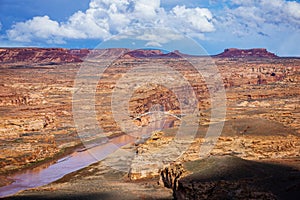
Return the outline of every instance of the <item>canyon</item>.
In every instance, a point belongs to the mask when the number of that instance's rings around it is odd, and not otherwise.
[[[281,58],[265,49],[226,49],[223,53],[213,56],[188,56],[177,51],[164,53],[160,50],[100,49],[96,50],[80,49],[0,48],[0,119],[0,186],[8,185],[11,181],[9,175],[26,168],[32,168],[46,162],[64,157],[79,148],[88,148],[89,143],[94,144],[126,134],[133,124],[141,129],[129,133],[136,139],[102,160],[81,170],[74,172],[51,184],[22,192],[9,198],[24,198],[39,195],[53,195],[60,198],[68,196],[82,198],[101,196],[109,198],[122,197],[126,199],[191,199],[217,199],[224,195],[231,199],[259,198],[264,199],[292,199],[299,195],[300,147],[300,58]],[[220,78],[225,91],[226,116],[223,120],[224,126],[211,151],[205,157],[201,157],[201,146],[208,143],[206,136],[209,127],[218,123],[220,119],[212,115],[212,103],[211,91],[222,90],[212,86]],[[187,89],[183,87],[187,82],[195,93],[198,119],[196,132],[192,140],[172,143],[182,124],[186,123],[187,131],[195,126],[183,113],[189,113],[190,107],[183,111],[182,104],[193,105]],[[79,134],[74,114],[74,105],[81,104],[84,111],[91,111],[85,103],[94,92],[94,106],[96,120],[89,115],[81,121],[96,121],[103,131],[100,138],[91,131],[92,127],[84,127],[83,131],[85,135]],[[104,71],[99,77],[96,71],[90,71],[83,75],[96,83],[94,90],[89,86],[81,99],[74,99],[79,71],[87,67]],[[116,120],[118,113],[123,113],[123,97],[129,94],[126,120]],[[166,85],[144,81],[148,77],[167,78]],[[170,74],[171,69],[181,73],[182,79],[173,80]],[[272,184],[276,179],[280,182],[276,186],[281,191],[270,189]],[[160,113],[165,113],[163,124],[158,123],[161,119]],[[201,72],[194,69],[196,65],[200,65]],[[111,109],[114,101],[116,102],[115,112]],[[275,177],[263,181],[261,177]],[[135,82],[134,90],[128,86]],[[285,171],[286,176],[277,174]],[[218,69],[212,72],[208,69]]]

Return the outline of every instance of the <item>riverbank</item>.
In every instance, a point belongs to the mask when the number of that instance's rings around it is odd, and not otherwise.
[[[273,179],[262,181],[265,177],[279,177],[279,181],[283,182],[281,186],[286,186],[285,189],[289,189],[293,192],[300,182],[299,176],[300,168],[299,152],[300,140],[298,136],[293,135],[269,134],[258,135],[253,133],[247,135],[231,134],[226,134],[226,128],[225,131],[219,139],[211,153],[209,158],[199,159],[199,148],[203,141],[203,137],[197,136],[189,148],[175,163],[184,167],[187,173],[179,173],[179,177],[166,176],[171,180],[175,180],[179,181],[183,179],[185,185],[190,185],[190,181],[195,180],[189,178],[189,174],[200,173],[195,177],[207,177],[204,179],[196,179],[197,184],[211,184],[220,187],[223,180],[234,175],[234,183],[230,182],[231,186],[235,186],[241,183],[246,184],[245,188],[249,187],[253,189],[251,180],[255,180],[268,187],[272,186]],[[173,187],[167,188],[162,178],[162,171],[173,165],[167,165],[161,167],[158,165],[150,165],[138,162],[141,157],[149,162],[152,154],[158,158],[163,155],[156,154],[162,146],[168,144],[174,136],[174,130],[169,130],[166,132],[154,132],[147,142],[135,145],[129,144],[108,155],[104,160],[95,162],[95,163],[76,171],[67,174],[61,178],[47,185],[23,191],[5,199],[173,199],[174,194],[178,193]],[[238,194],[240,187],[231,187],[227,190]],[[251,190],[251,194],[255,194],[262,191],[255,189]],[[265,196],[273,197],[273,195],[263,190]],[[230,122],[225,126],[228,128],[235,123]],[[251,172],[250,176],[244,177],[248,172]],[[240,170],[245,170],[243,172],[235,174]],[[281,174],[287,174],[283,176],[277,176]],[[184,191],[189,190],[185,186]],[[220,173],[225,176],[219,176]]]
[[[51,157],[48,157],[42,160],[38,160],[37,162],[27,164],[27,165],[22,166],[19,168],[14,169],[6,171],[0,174],[0,187],[2,187],[10,184],[14,181],[8,178],[9,177],[17,173],[21,173],[31,169],[33,169],[43,165],[50,165],[54,163],[58,160],[63,158],[71,154],[80,149],[84,148],[83,144],[81,143],[79,143],[74,146],[67,147],[60,150],[58,153]]]
[[[14,181],[13,182],[4,187],[0,187],[0,197],[12,195],[20,191],[28,189],[34,188],[48,184],[57,180],[61,178],[67,174],[72,173],[79,170],[84,168],[105,158],[109,155],[113,153],[121,147],[126,145],[132,148],[133,146],[134,138],[126,135],[121,136],[110,139],[105,143],[102,143],[98,145],[87,146],[78,150],[73,152],[73,153],[52,162],[37,166],[31,169],[23,170],[12,175],[7,178]]]
[[[162,182],[158,183],[161,177],[150,178],[134,181],[128,179],[128,173],[119,171],[107,166],[104,162],[99,162],[91,165],[83,169],[67,175],[51,184],[22,192],[14,196],[3,199],[9,200],[26,199],[24,200],[39,199],[140,199],[173,199],[175,194],[175,199],[182,199],[185,197],[199,195],[204,199],[219,199],[223,194],[223,197],[236,197],[236,199],[244,199],[248,197],[265,197],[269,199],[297,199],[299,183],[300,165],[299,160],[279,160],[274,163],[274,161],[248,161],[237,157],[227,156],[213,156],[209,158],[183,163],[182,165],[171,172],[175,172],[179,169],[187,171],[181,177],[177,179],[177,189],[172,187],[168,188]],[[169,180],[176,180],[171,174],[169,174]],[[274,195],[277,192],[280,198]],[[290,162],[295,163],[290,166]],[[296,162],[298,167],[294,167]],[[166,173],[163,177],[167,177]],[[195,188],[191,188],[193,184]],[[278,162],[282,163],[279,166]],[[208,198],[211,193],[211,198]]]
[[[135,148],[131,145],[127,145],[127,146],[111,154],[104,160],[90,165],[80,170],[73,172],[50,184],[21,192],[13,196],[5,198],[3,199],[172,199],[172,190],[164,187],[158,184],[158,177],[150,179],[131,181],[128,176],[128,171],[120,170],[122,167],[126,169],[127,163],[120,163],[120,154],[122,154],[124,149],[129,152],[134,152]]]
[[[65,144],[65,146],[67,146],[59,150],[59,152],[55,154],[51,157],[46,157],[45,159],[39,160],[38,161],[26,164],[27,165],[20,166],[17,168],[12,169],[4,171],[0,173],[0,187],[6,186],[12,183],[14,181],[8,178],[10,177],[17,173],[20,174],[23,172],[28,171],[26,170],[34,169],[41,166],[49,166],[59,160],[77,151],[84,151],[88,150],[88,146],[87,148],[81,141],[74,141],[69,144]],[[111,140],[112,139],[121,137],[125,135],[125,134],[116,133],[109,136],[107,136],[107,140]],[[102,145],[98,142],[100,141],[95,141],[95,144],[97,144]],[[88,142],[93,143],[94,141],[90,141]],[[98,145],[94,145],[97,146],[99,146]]]

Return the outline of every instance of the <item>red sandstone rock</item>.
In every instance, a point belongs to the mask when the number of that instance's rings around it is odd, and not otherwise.
[[[160,50],[142,49],[137,49],[139,50],[134,50],[124,54],[123,58],[179,58],[183,57],[184,54],[181,53],[177,50],[176,50],[173,52],[168,53],[164,53]]]
[[[124,56],[128,57],[137,58],[141,58],[154,57],[161,56],[163,53],[159,50],[147,50],[139,49],[137,50],[131,51],[125,54]]]
[[[61,63],[82,62],[81,57],[75,54],[72,54],[69,50],[61,48],[1,48],[0,51],[0,62],[7,63],[23,62],[40,63],[48,63],[53,62],[57,63]],[[84,54],[83,51],[82,54]]]
[[[244,49],[228,48],[230,49],[225,49],[223,53],[216,55],[216,57],[220,57],[223,58],[227,57],[232,58],[249,58],[253,57],[258,58],[276,58],[279,57],[274,54],[275,53],[268,52],[266,49],[262,48],[248,49]]]

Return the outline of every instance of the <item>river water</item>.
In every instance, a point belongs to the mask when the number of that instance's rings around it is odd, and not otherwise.
[[[61,178],[65,175],[75,171],[79,170],[99,161],[102,160],[122,146],[134,142],[134,138],[130,136],[126,135],[121,136],[117,137],[110,140],[106,143],[101,145],[92,147],[87,150],[83,150],[75,152],[59,160],[44,164],[31,169],[24,170],[8,177],[10,179],[14,181],[11,184],[0,188],[0,197],[9,196],[15,194],[20,191],[45,185],[53,182]]]

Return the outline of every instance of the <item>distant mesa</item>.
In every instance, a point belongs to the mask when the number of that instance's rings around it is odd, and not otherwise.
[[[101,57],[113,57],[121,55],[121,58],[129,59],[142,58],[178,58],[183,56],[179,51],[169,52],[171,53],[165,53],[160,50],[156,49],[144,49],[132,50],[124,48],[97,49],[75,49],[53,48],[45,48],[27,47],[25,48],[0,48],[0,62],[5,63],[23,62],[40,63],[68,63],[83,62],[86,57],[96,58],[100,56]]]
[[[278,56],[268,51],[264,48],[245,49],[229,48],[229,49],[225,49],[223,53],[214,56],[212,57],[227,58],[278,58]],[[179,58],[194,57],[194,56],[186,54],[184,54],[177,50],[168,53],[164,53],[160,50],[142,49],[138,50],[129,51],[123,55],[123,58]]]
[[[160,56],[164,53],[160,50],[153,49],[155,50],[147,49],[139,49],[131,51],[130,51],[126,53],[121,57],[126,58],[141,58],[158,57]]]
[[[105,57],[109,57],[122,55],[121,58],[126,59],[151,58],[174,58],[191,57],[191,55],[184,54],[176,50],[172,52],[166,53],[161,50],[157,49],[142,49],[132,50],[123,48],[101,49],[75,49],[53,48],[34,48],[29,47],[25,48],[0,48],[0,62],[7,63],[20,62],[43,63],[63,63],[84,62],[85,57],[89,56],[97,58],[98,56]],[[232,48],[228,49],[225,49],[223,53],[213,56],[219,58],[279,58],[274,53],[270,53],[265,49],[261,48],[251,49],[241,49]]]
[[[126,49],[119,49],[115,48],[117,49],[106,49],[94,50],[90,50],[89,54],[99,54],[99,52],[105,52],[104,56],[105,55],[109,57],[111,55],[122,55],[121,58],[127,59],[150,58],[180,58],[195,57],[199,57],[199,56],[203,57],[203,55],[196,56],[194,55],[185,54],[179,51],[180,50],[175,50],[171,52],[166,53],[161,50],[157,49],[138,49],[134,50]],[[223,53],[222,53],[211,57],[228,58],[278,58],[278,56],[268,51],[264,48],[245,49],[229,48],[229,49],[225,49]],[[72,53],[74,55],[75,55],[73,51]],[[80,53],[81,57],[83,56]]]
[[[226,58],[278,58],[278,56],[270,52],[266,50],[268,49],[262,48],[246,49],[228,48],[230,49],[225,49],[224,52],[213,57]]]
[[[29,47],[25,48],[0,48],[0,62],[8,63],[19,62],[45,63],[65,63],[80,62],[82,61],[79,55],[72,54],[69,49],[59,48],[32,48]],[[81,50],[81,55],[87,53],[83,50]]]
[[[178,58],[182,57],[183,53],[182,55],[178,50],[176,50],[173,52],[165,53],[158,49],[139,49],[137,50],[129,51],[123,55],[123,58]]]

